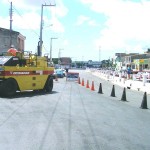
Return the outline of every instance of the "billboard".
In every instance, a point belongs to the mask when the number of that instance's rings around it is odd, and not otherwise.
[[[68,72],[66,76],[66,81],[78,81],[79,75],[79,73],[75,72]]]

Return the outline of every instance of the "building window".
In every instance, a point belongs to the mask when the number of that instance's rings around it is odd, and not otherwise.
[[[144,69],[148,69],[148,64],[145,64],[144,67]]]
[[[131,57],[129,57],[129,62],[131,62]]]
[[[133,69],[135,69],[135,65],[133,63],[132,68]]]

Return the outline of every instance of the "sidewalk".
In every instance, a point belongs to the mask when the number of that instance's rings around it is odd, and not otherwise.
[[[92,74],[98,77],[111,82],[114,84],[116,84],[122,87],[126,87],[126,88],[138,91],[147,92],[147,94],[150,94],[150,83],[147,82],[145,83],[142,81],[135,80],[123,78],[117,77],[116,76],[114,77],[108,74],[105,74],[101,72],[97,71],[92,71]]]

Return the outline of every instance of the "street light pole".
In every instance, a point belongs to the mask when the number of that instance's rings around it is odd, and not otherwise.
[[[51,38],[50,41],[50,63],[52,63],[52,40],[55,39],[59,39],[57,38]]]

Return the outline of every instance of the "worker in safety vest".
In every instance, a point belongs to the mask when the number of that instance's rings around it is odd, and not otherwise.
[[[11,45],[10,50],[9,48],[7,52],[11,54],[12,56],[16,56],[16,52],[18,52],[14,47],[14,45]]]

